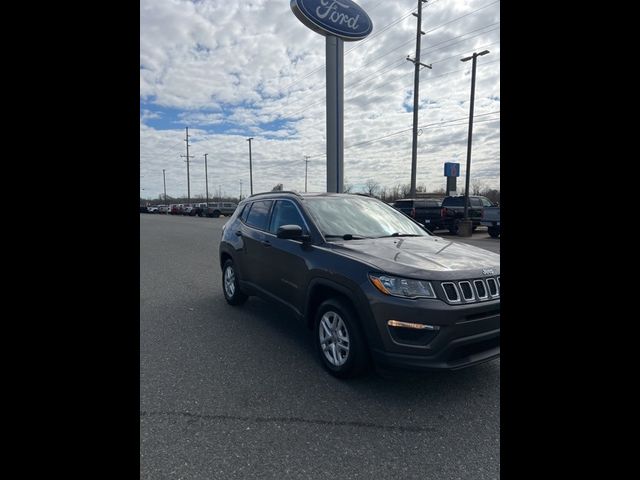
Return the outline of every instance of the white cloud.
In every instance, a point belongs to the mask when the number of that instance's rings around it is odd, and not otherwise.
[[[219,1],[141,0],[140,94],[145,106],[141,112],[140,149],[141,181],[146,195],[157,196],[162,190],[162,169],[166,169],[168,194],[178,196],[186,193],[184,125],[190,126],[191,182],[191,193],[204,193],[204,152],[209,154],[209,184],[222,185],[229,193],[238,194],[240,179],[247,194],[249,182],[247,134],[256,137],[252,144],[254,191],[268,190],[281,181],[287,189],[304,190],[304,156],[309,154],[309,189],[319,191],[326,189],[324,76],[325,38],[309,30],[294,17],[287,0],[253,0],[247,4]],[[489,186],[499,187],[500,137],[499,114],[481,115],[500,111],[500,29],[499,2],[457,20],[461,16],[490,4],[493,0],[433,0],[423,10],[422,62],[434,66],[421,71],[419,125],[424,127],[418,141],[418,182],[432,189],[444,187],[443,162],[459,161],[465,169],[470,83],[470,62],[459,62],[462,57],[482,48],[492,53],[478,59],[471,180],[480,179]],[[410,13],[416,6],[416,0],[385,1],[362,0],[358,2],[370,15],[375,26],[369,39],[358,42],[345,42],[345,177],[352,183],[362,183],[370,177],[387,186],[410,181],[413,90],[413,65],[404,58],[414,54],[416,21]],[[174,122],[160,129],[152,127],[166,107],[176,111]],[[353,145],[408,129],[405,133],[359,146]],[[211,129],[223,124],[234,125],[223,134],[215,134]],[[405,15],[403,19],[381,33],[385,26]],[[433,124],[462,118],[463,120],[440,125]]]

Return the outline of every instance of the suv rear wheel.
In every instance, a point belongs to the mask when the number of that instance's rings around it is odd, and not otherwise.
[[[232,305],[241,305],[247,300],[248,296],[241,291],[239,285],[234,263],[231,259],[227,259],[223,265],[222,274],[223,293],[227,302]]]
[[[324,367],[333,375],[339,378],[350,378],[364,373],[369,364],[365,341],[356,319],[355,314],[351,308],[342,301],[334,298],[324,301],[319,307],[316,313],[315,324],[315,344]]]

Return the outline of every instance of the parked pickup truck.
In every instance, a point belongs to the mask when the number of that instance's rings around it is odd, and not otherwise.
[[[221,215],[230,216],[234,213],[237,207],[237,203],[227,202],[217,202],[213,203],[209,203],[206,212],[206,217],[212,217],[217,218]]]
[[[442,220],[443,228],[447,228],[451,233],[456,234],[458,230],[458,222],[464,218],[464,196],[451,196],[445,198],[442,203]],[[473,231],[481,224],[483,209],[487,207],[492,207],[493,203],[485,197],[479,196],[469,196],[468,217],[473,223]]]
[[[488,227],[488,231],[489,235],[493,238],[498,238],[500,235],[500,206],[495,206],[491,207],[484,207],[483,212],[481,224]]]
[[[410,198],[406,199],[395,200],[393,207],[412,218],[426,227],[430,232],[443,227],[442,226],[441,207],[442,199],[432,198]]]

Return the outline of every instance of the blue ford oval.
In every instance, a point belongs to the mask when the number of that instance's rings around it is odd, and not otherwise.
[[[293,12],[299,20],[309,28],[323,35],[336,36],[346,41],[354,41],[363,39],[372,32],[372,21],[366,12],[352,0],[291,0],[290,6]]]

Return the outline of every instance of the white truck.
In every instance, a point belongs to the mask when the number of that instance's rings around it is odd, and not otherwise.
[[[500,235],[500,206],[495,206],[493,207],[484,207],[481,220],[481,225],[487,226],[489,235],[493,238],[498,238]]]

